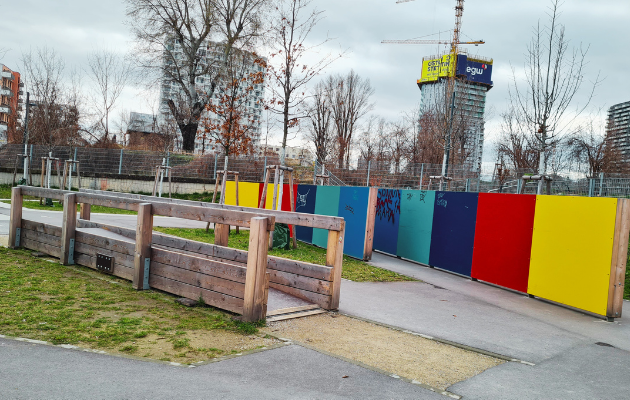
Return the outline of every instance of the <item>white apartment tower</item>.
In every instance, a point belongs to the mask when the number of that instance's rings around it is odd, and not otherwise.
[[[264,83],[253,84],[255,89],[240,98],[239,107],[245,110],[244,116],[249,121],[253,120],[252,133],[252,145],[259,148],[260,142],[262,119],[262,101],[264,97]],[[173,122],[173,117],[168,105],[168,99],[184,98],[184,92],[179,84],[171,81],[168,77],[164,75],[161,82],[160,95],[160,111],[159,118],[161,123]],[[195,141],[195,153],[211,153],[222,150],[209,139],[203,139],[204,127],[201,121],[207,119],[216,123],[218,115],[205,110],[201,118]],[[221,65],[224,56],[222,44],[207,40],[197,54],[205,65]],[[218,101],[224,87],[223,82],[219,82],[212,95],[210,97],[211,85],[213,76],[199,76],[196,80],[196,89],[199,95],[211,101]],[[167,45],[168,49],[173,55],[176,61],[183,58],[181,45],[178,40],[172,39]],[[264,72],[264,67],[254,63],[241,64],[243,77],[258,72]],[[178,128],[178,136],[176,148],[181,146],[181,134]],[[164,63],[168,65],[167,57],[164,57]],[[246,56],[252,53],[244,52]]]

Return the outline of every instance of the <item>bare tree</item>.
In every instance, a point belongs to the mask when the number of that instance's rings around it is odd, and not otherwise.
[[[607,173],[627,173],[629,168],[623,163],[621,152],[615,147],[614,142],[607,137],[596,128],[596,124],[591,120],[584,126],[580,127],[577,133],[567,141],[573,158],[579,165],[585,167],[586,177],[593,178],[602,172]]]
[[[330,97],[327,91],[327,87],[323,81],[315,86],[313,93],[306,106],[306,113],[310,122],[306,138],[311,141],[315,148],[316,159],[320,163],[325,163],[328,159],[332,150],[333,140],[334,140],[331,119],[331,110]]]
[[[268,108],[275,114],[281,116],[283,131],[281,162],[284,166],[285,161],[286,147],[289,129],[299,126],[299,120],[304,117],[300,112],[306,97],[305,86],[317,75],[334,61],[337,57],[327,54],[309,65],[305,64],[305,56],[313,52],[331,39],[327,39],[314,45],[309,45],[307,39],[314,27],[321,21],[323,12],[316,9],[308,11],[312,0],[280,0],[277,10],[271,25],[270,44],[272,51],[268,71],[272,93]]]
[[[109,143],[110,139],[110,116],[115,106],[118,99],[129,82],[131,77],[132,71],[131,66],[127,63],[116,53],[106,50],[97,50],[88,55],[88,67],[86,73],[95,85],[92,95],[92,101],[95,114],[95,121],[93,125],[93,130],[101,143]]]
[[[338,154],[337,164],[339,169],[349,165],[350,152],[350,147],[358,121],[370,111],[373,109],[373,103],[369,102],[374,90],[371,86],[369,79],[363,79],[352,70],[345,76],[339,75],[329,78],[327,83],[331,98],[332,116],[337,136]]]
[[[30,108],[28,132],[28,143],[47,145],[51,149],[57,146],[85,144],[80,132],[80,108],[81,96],[77,85],[78,79],[73,72],[69,80],[72,84],[68,85],[68,80],[63,59],[52,48],[44,47],[22,54],[22,67],[26,85],[32,96],[31,101],[37,105]],[[23,138],[23,131],[16,139],[21,142]]]
[[[194,143],[201,114],[217,86],[224,77],[224,72],[230,56],[234,48],[251,49],[260,34],[269,0],[127,0],[127,14],[136,39],[137,62],[144,70],[154,72],[158,81],[172,83],[183,95],[180,99],[170,98],[167,104],[181,132],[185,151],[194,151]],[[199,78],[208,79],[211,83],[207,92],[202,90],[196,85]]]
[[[519,85],[517,75],[514,70],[510,94],[510,98],[515,117],[523,132],[533,139],[540,153],[538,170],[538,174],[545,174],[548,162],[545,156],[548,148],[557,144],[569,130],[574,121],[587,107],[599,82],[599,76],[594,82],[587,96],[585,103],[568,112],[576,96],[583,85],[588,48],[569,48],[569,40],[565,34],[565,26],[559,22],[561,0],[552,0],[548,15],[549,19],[548,24],[544,26],[539,22],[535,28],[533,37],[527,48],[527,57],[525,65],[525,82]]]
[[[507,159],[512,169],[520,173],[528,172],[535,173],[538,168],[540,155],[537,144],[532,137],[522,130],[516,119],[514,112],[511,110],[502,115],[501,133],[496,145],[497,153],[500,159]]]

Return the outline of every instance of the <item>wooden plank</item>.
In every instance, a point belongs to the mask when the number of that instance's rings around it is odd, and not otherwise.
[[[151,258],[152,231],[153,227],[153,222],[152,205],[147,203],[143,203],[139,205],[136,229],[136,239],[134,255],[134,273],[132,287],[137,290],[145,290],[149,289],[147,271],[145,271],[145,264],[146,260]]]
[[[206,304],[212,306],[216,307],[238,314],[243,314],[243,300],[241,299],[215,292],[162,277],[154,274],[150,274],[149,283],[151,287],[157,289],[180,296],[194,300],[203,299]]]
[[[375,224],[376,210],[377,201],[378,195],[378,188],[370,188],[369,192],[368,203],[368,208],[366,226],[366,232],[364,248],[364,260],[366,261],[371,260],[373,252],[373,244]]]
[[[230,225],[222,224],[215,223],[214,227],[215,241],[215,245],[220,246],[227,247],[229,239]]]
[[[328,238],[326,260],[327,265],[333,268],[332,293],[331,301],[329,307],[323,307],[326,309],[338,309],[340,297],[340,290],[342,269],[345,228],[342,227],[342,231],[329,231]]]
[[[303,312],[285,315],[280,315],[268,318],[267,318],[266,322],[276,322],[284,320],[292,319],[314,315],[321,314],[326,312],[326,310],[320,309],[316,310],[306,311]]]
[[[606,316],[610,318],[618,318],[622,317],[623,297],[625,284],[626,266],[628,251],[628,242],[630,234],[630,199],[618,199],[616,219],[613,243],[613,250],[611,264],[609,291]]]
[[[264,216],[269,218],[268,229],[273,230],[275,222],[275,217],[266,215],[266,213],[259,212],[255,213],[217,209],[205,207],[200,207],[184,205],[155,202],[152,203],[154,215],[168,216],[192,220],[205,221],[212,222],[216,224],[221,224],[245,227],[250,227],[250,221],[253,217]]]
[[[34,231],[39,233],[43,233],[49,235],[61,237],[62,232],[62,228],[54,225],[49,225],[42,223],[24,219],[22,219],[22,228],[25,229]]]
[[[153,248],[152,261],[168,265],[173,265],[183,269],[189,270],[241,283],[245,283],[246,279],[246,268],[209,260],[204,258],[191,256],[181,253],[173,252],[158,248]]]
[[[130,281],[133,279],[133,267],[128,267],[122,263],[123,259],[114,257],[114,270],[113,275]],[[75,263],[92,269],[96,270],[96,257],[87,254],[76,252],[75,255]]]
[[[77,203],[85,203],[93,205],[97,205],[107,207],[134,211],[138,211],[139,205],[144,202],[140,200],[111,196],[100,195],[86,194],[79,192],[77,195]]]
[[[61,240],[59,236],[50,235],[30,230],[24,229],[24,227],[21,231],[21,240],[25,239],[24,238],[43,243],[57,247],[61,247]]]
[[[56,246],[51,246],[51,245],[39,242],[26,238],[24,237],[22,247],[33,250],[41,252],[52,256],[60,259],[61,252],[61,248]]]
[[[68,193],[64,195],[62,228],[61,245],[61,253],[60,262],[64,265],[74,264],[73,258],[71,241],[75,239],[77,210],[76,209],[76,194],[72,193]]]
[[[332,274],[333,270],[331,267],[293,260],[272,256],[268,256],[268,269],[286,272],[294,274],[322,280],[331,281],[334,279]]]
[[[332,295],[331,290],[331,282],[302,276],[285,272],[269,269],[270,278],[270,282],[284,285],[321,294]]]
[[[22,219],[23,197],[23,192],[21,187],[13,187],[11,193],[11,206],[10,213],[9,236],[9,241],[8,243],[10,248],[14,249],[21,246],[21,243],[17,243],[18,245],[16,246],[16,238],[18,242],[19,242],[20,238],[16,231],[22,228]]]
[[[91,206],[90,204],[82,203],[80,205],[80,219],[85,220],[90,220],[91,216]]]
[[[123,254],[113,251],[109,249],[97,247],[85,243],[75,242],[75,250],[76,252],[91,256],[96,257],[97,254],[102,254],[113,257],[116,263],[118,263],[125,267],[132,269],[134,268],[134,257],[129,255]]]
[[[212,276],[189,270],[187,270],[170,265],[159,263],[152,261],[151,263],[150,274],[154,274],[165,278],[200,287],[205,289],[243,299],[245,284]]]
[[[285,308],[272,311],[267,313],[267,317],[297,312],[301,311],[305,311],[317,309],[321,308],[319,306],[315,304],[311,304],[311,305],[302,306]]]
[[[330,303],[332,296],[324,295],[291,287],[271,282],[270,281],[269,287],[291,295],[298,298],[314,303],[325,309],[330,309]]]
[[[99,248],[107,249],[115,252],[133,257],[135,253],[135,243],[102,236],[100,236],[80,230],[77,230],[75,234],[75,243],[84,243]]]
[[[267,228],[268,220],[262,217],[258,217],[251,220],[247,268],[244,297],[243,320],[250,322],[257,321],[265,318],[265,306],[266,301],[265,296],[266,289],[267,253],[267,245],[269,236]]]
[[[187,205],[233,211],[238,211],[256,213],[262,212],[267,215],[276,217],[276,222],[281,223],[322,229],[339,231],[344,218],[330,216],[300,213],[292,213],[287,211],[267,210],[261,211],[260,209],[240,206],[222,205],[214,203],[192,201],[188,200],[172,199],[124,193],[100,191],[88,189],[81,189],[81,193],[96,194],[100,194],[107,193],[110,198],[113,194],[119,198],[134,199],[140,201]],[[264,203],[261,197],[261,208],[264,208]],[[262,196],[266,195],[265,188]]]
[[[30,186],[19,186],[22,190],[22,194],[25,195],[43,198],[49,198],[57,200],[63,200],[64,195],[68,193],[77,193],[71,191],[63,190],[42,188]]]
[[[173,236],[156,233],[153,234],[153,244],[168,247],[193,253],[197,253],[202,255],[209,256],[245,264],[247,261],[247,251],[233,249],[206,243],[183,239]]]

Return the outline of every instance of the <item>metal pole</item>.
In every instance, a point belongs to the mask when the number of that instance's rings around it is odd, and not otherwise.
[[[465,190],[465,192],[469,192],[470,190],[470,179],[469,177],[466,181]]]
[[[594,193],[595,181],[593,178],[589,178],[589,182],[588,197],[593,197]]]
[[[120,150],[119,163],[119,170],[118,174],[120,175],[122,171],[123,154],[123,149]]]
[[[267,168],[267,156],[264,157],[264,162],[263,177],[263,181],[265,180],[265,176]]]
[[[28,128],[29,112],[30,98],[30,94],[31,93],[27,92],[26,101],[25,127],[23,139],[24,147],[24,155],[26,156],[28,153]],[[23,177],[26,182],[28,176],[28,159],[25,157],[23,161],[24,171],[24,175]]]
[[[158,197],[161,197],[162,195],[163,184],[164,172],[164,168],[161,168],[159,169],[160,173],[159,192]],[[163,158],[162,165],[162,167],[164,167],[167,159]]]
[[[317,170],[317,161],[316,159],[313,163],[313,185],[315,185],[317,184],[316,180]]]
[[[601,197],[602,195],[603,186],[604,172],[600,173],[600,183],[599,192],[598,196]]]
[[[370,171],[371,165],[371,161],[372,160],[368,161],[367,176],[367,181],[366,186],[370,187]]]
[[[419,189],[422,190],[423,181],[424,167],[424,163],[422,163],[421,166],[420,181],[420,185]]]
[[[52,162],[52,152],[49,152],[49,156],[47,162],[47,188],[50,189],[51,178]]]
[[[214,178],[216,182],[217,174],[217,156],[215,153],[214,158],[214,162],[215,160],[214,167]]]
[[[442,169],[442,177],[446,177],[448,173],[448,165],[450,156],[450,152],[452,129],[454,116],[455,102],[455,95],[456,93],[454,89],[452,96],[451,112],[450,113],[449,123],[446,141],[445,151]]]

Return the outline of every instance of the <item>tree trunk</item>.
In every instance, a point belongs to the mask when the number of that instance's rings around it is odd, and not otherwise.
[[[195,140],[198,126],[198,122],[190,122],[186,124],[180,124],[179,127],[182,134],[182,147],[185,152],[194,152]]]

